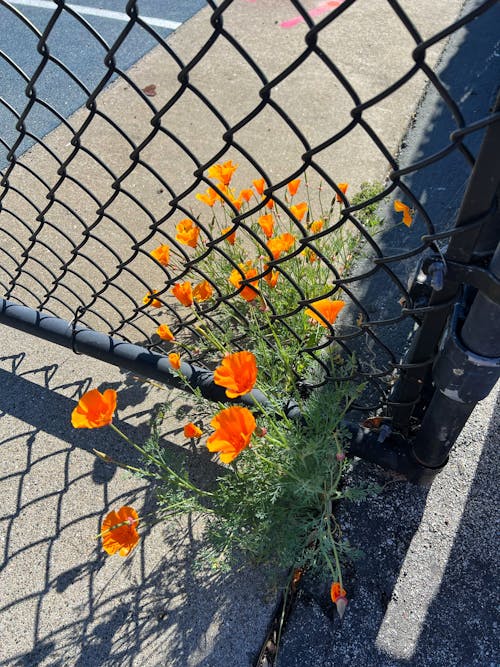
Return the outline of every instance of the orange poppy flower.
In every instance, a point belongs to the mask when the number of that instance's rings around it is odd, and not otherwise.
[[[74,428],[99,428],[111,424],[117,403],[117,392],[113,389],[107,389],[101,394],[98,389],[92,389],[85,393],[80,399],[71,416],[71,423]]]
[[[213,290],[212,286],[206,279],[195,286],[193,290],[193,296],[194,300],[198,302],[202,302],[208,300],[212,296]]]
[[[312,263],[318,259],[317,254],[310,248],[306,248],[300,253],[307,258],[310,263]]]
[[[118,552],[123,557],[128,555],[137,544],[140,538],[137,529],[139,518],[135,508],[124,506],[117,511],[111,511],[105,518],[102,524],[101,529],[102,544],[103,548],[110,556]]]
[[[177,353],[171,352],[168,356],[169,361],[172,366],[175,370],[179,370],[181,364],[180,355]]]
[[[301,180],[300,178],[296,178],[289,182],[287,186],[289,192],[291,196],[293,196],[297,193]]]
[[[281,255],[282,252],[287,252],[294,244],[296,240],[295,236],[287,232],[277,237],[269,239],[267,246],[272,255],[274,259],[278,259]]]
[[[267,238],[269,239],[272,237],[274,228],[274,219],[272,214],[267,214],[259,217],[258,219],[258,223]]]
[[[176,339],[175,338],[172,332],[167,324],[161,324],[157,329],[156,334],[163,340],[169,341],[173,341]]]
[[[321,231],[324,225],[324,221],[320,219],[313,221],[310,225],[310,231],[313,233],[317,233]]]
[[[263,193],[265,186],[265,182],[264,178],[260,178],[260,179],[253,180],[252,183],[256,190],[259,195],[263,195]]]
[[[214,383],[226,388],[226,397],[233,398],[246,394],[252,390],[255,384],[257,376],[257,368],[255,355],[248,351],[242,351],[231,354],[228,354],[222,361],[220,366],[217,367],[214,372]]]
[[[207,447],[210,452],[220,452],[220,460],[225,463],[229,463],[237,457],[249,444],[253,433],[256,427],[256,422],[254,416],[247,408],[238,406],[233,406],[224,409],[214,416],[210,424],[216,430],[207,440]]]
[[[249,285],[245,285],[239,295],[248,302],[252,301],[259,296],[258,292],[252,288],[258,286],[258,281],[251,281]],[[250,280],[258,274],[258,270],[253,267],[251,262],[247,262],[243,264],[239,264],[239,267],[243,273],[245,280]],[[240,272],[234,268],[229,277],[229,281],[235,288],[239,289],[243,279]]]
[[[169,263],[169,256],[170,250],[168,246],[164,244],[162,244],[155,249],[150,252],[150,255],[154,258],[163,266],[167,266]]]
[[[237,210],[238,211],[240,211],[242,205],[242,201],[240,199],[236,199],[233,195],[232,192],[227,192],[227,196],[230,202]]]
[[[270,199],[265,203],[266,208],[271,209],[275,208],[274,207],[274,201],[271,199]],[[265,197],[262,198],[265,199]]]
[[[195,225],[191,219],[185,218],[178,223],[176,227],[177,232],[176,239],[181,243],[193,248],[197,246],[200,229]]]
[[[224,185],[228,186],[231,181],[232,177],[238,166],[232,163],[232,159],[222,164],[217,164],[213,165],[209,168],[207,173],[209,177],[217,180]]]
[[[264,279],[271,288],[275,288],[276,285],[279,277],[279,272],[275,270],[269,270],[263,277],[264,277]],[[264,265],[264,270],[268,270],[268,265]]]
[[[341,586],[339,582],[333,582],[331,586],[330,592],[331,598],[333,603],[336,603],[338,599],[342,597],[346,598],[346,592]]]
[[[200,201],[201,201],[210,207],[213,207],[215,203],[220,197],[214,189],[210,187],[208,187],[205,193],[198,193],[194,196]]]
[[[244,200],[248,203],[254,194],[252,189],[244,189],[240,191],[239,199],[243,199]]]
[[[403,212],[403,217],[402,222],[408,227],[410,227],[413,221],[413,219],[410,207],[399,200],[394,200],[394,210],[397,212]]]
[[[349,186],[348,183],[338,183],[337,186],[340,191],[345,195],[347,190]],[[343,201],[341,197],[337,192],[336,194],[336,201],[340,203]]]
[[[172,293],[180,302],[183,306],[190,307],[193,303],[193,295],[191,283],[188,281],[183,282],[175,284],[172,289]]]
[[[310,309],[308,307],[305,312],[310,317],[320,323],[324,327],[328,327],[324,320],[332,324],[334,323],[341,309],[345,306],[345,302],[341,300],[322,299],[311,304],[323,317],[322,318]]]
[[[183,431],[185,438],[192,438],[197,439],[201,437],[203,433],[203,431],[193,423],[190,422],[184,426]]]
[[[306,202],[301,202],[297,204],[290,206],[290,210],[293,215],[297,218],[297,220],[301,221],[308,209],[308,206]]]
[[[234,245],[236,240],[236,229],[223,240],[227,241],[230,245]],[[232,226],[228,226],[221,231],[221,234],[225,234],[229,232],[233,228]]]
[[[143,304],[152,306],[152,307],[156,308],[160,308],[162,305],[161,301],[153,297],[153,295],[158,293],[158,290],[152,290],[152,292],[148,292],[144,298],[143,299]]]

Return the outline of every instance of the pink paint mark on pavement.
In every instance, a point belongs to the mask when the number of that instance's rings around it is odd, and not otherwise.
[[[318,16],[324,13],[336,8],[342,4],[344,0],[330,0],[327,2],[325,2],[312,9],[308,12],[309,16],[313,17]],[[285,28],[290,28],[303,22],[304,22],[304,18],[302,16],[298,16],[291,19],[285,21],[280,24],[280,27]]]

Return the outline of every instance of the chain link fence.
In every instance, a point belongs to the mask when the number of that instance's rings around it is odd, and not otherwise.
[[[383,19],[389,34],[381,37],[380,49],[396,49],[398,56],[370,90],[360,90],[347,48],[361,50],[370,68],[370,45],[350,44],[344,30],[348,20],[371,21],[369,7],[358,0],[331,3],[315,23],[308,2],[290,1],[302,33],[280,32],[273,48],[263,49],[248,37],[259,25],[242,27],[237,15],[242,3],[210,1],[198,17],[199,39],[185,44],[181,32],[168,40],[140,15],[139,1],[126,2],[127,20],[113,43],[107,43],[74,6],[58,0],[42,32],[11,3],[0,0],[2,13],[21,27],[27,48],[37,52],[37,64],[29,71],[1,49],[2,66],[24,92],[22,104],[12,104],[7,87],[1,97],[0,281],[3,292],[2,322],[143,374],[179,385],[166,356],[171,346],[157,333],[163,324],[183,347],[183,373],[213,399],[221,398],[210,375],[210,354],[223,337],[236,349],[247,346],[250,324],[262,318],[262,336],[275,345],[265,326],[270,323],[297,347],[296,375],[301,376],[301,357],[315,358],[319,371],[314,377],[302,377],[304,391],[327,382],[354,379],[368,386],[355,408],[376,419],[354,430],[353,452],[404,472],[416,465],[438,470],[449,452],[409,454],[408,444],[422,427],[426,411],[440,388],[431,372],[453,307],[464,304],[462,284],[485,291],[498,309],[498,280],[488,267],[498,242],[498,165],[490,159],[499,140],[498,107],[484,111],[483,120],[468,124],[438,73],[437,55],[450,36],[496,6],[494,0],[485,1],[426,39],[418,32],[411,3],[386,0]],[[453,125],[449,142],[436,152],[401,161],[396,152],[401,137],[388,134],[383,119],[406,104],[411,123],[412,85],[437,93]],[[472,176],[459,213],[445,222],[432,220],[425,202],[412,190],[411,176],[457,152],[463,155]],[[64,20],[79,37],[79,48],[95,49],[100,70],[92,82],[75,75],[58,51],[57,30]],[[126,44],[143,36],[154,44],[155,81],[145,80],[139,68],[124,68]],[[63,108],[66,87],[73,87],[81,97],[81,108],[68,119]],[[36,131],[39,115],[50,117],[57,128],[42,138]],[[320,308],[325,299],[346,304],[336,319]],[[322,324],[320,337],[307,336],[307,316]],[[312,291],[307,271],[315,270],[324,289]],[[481,157],[470,139],[485,136]],[[55,71],[63,83],[56,91],[50,84]],[[360,161],[365,163],[366,184],[358,177]],[[465,188],[451,202],[458,211]],[[347,378],[344,368],[351,358],[356,362]],[[498,366],[494,362],[489,384],[497,378]],[[490,347],[485,356],[495,358],[500,352]],[[273,9],[267,7],[265,20],[272,20]]]

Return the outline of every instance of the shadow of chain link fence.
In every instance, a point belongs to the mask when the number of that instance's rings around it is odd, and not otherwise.
[[[438,471],[474,403],[488,393],[498,376],[499,301],[498,262],[499,108],[485,109],[483,119],[467,125],[460,107],[440,78],[435,48],[497,4],[492,0],[483,2],[429,38],[421,37],[407,2],[386,1],[383,18],[400,55],[369,90],[359,89],[348,54],[364,47],[345,38],[346,21],[360,19],[368,4],[353,0],[336,3],[314,23],[305,2],[291,1],[302,33],[282,32],[271,49],[257,49],[238,19],[242,2],[210,2],[198,17],[199,37],[191,43],[162,38],[141,16],[138,2],[129,0],[125,10],[129,18],[114,43],[107,43],[73,5],[57,0],[43,33],[9,2],[0,0],[0,9],[23,28],[27,48],[38,52],[37,67],[29,71],[0,49],[0,57],[25,95],[22,107],[12,105],[5,90],[1,99],[0,281],[3,293],[1,322],[180,387],[167,356],[171,346],[156,333],[163,323],[183,346],[183,372],[189,382],[217,401],[223,397],[210,378],[210,352],[221,338],[240,350],[246,346],[249,322],[262,317],[262,336],[269,322],[297,347],[296,373],[300,376],[301,357],[314,357],[319,370],[316,376],[302,378],[305,392],[326,382],[352,380],[366,383],[367,389],[355,408],[377,419],[354,425],[352,452],[417,478]],[[447,145],[404,165],[395,157],[401,136],[388,135],[382,120],[405,101],[415,80],[437,93],[454,126]],[[456,196],[457,219],[437,226],[411,187],[410,176],[456,152],[462,154],[470,169],[469,186]],[[92,88],[76,76],[51,44],[63,19],[101,54],[101,78]],[[142,34],[154,39],[157,81],[144,80],[139,69],[121,67],[124,46]],[[83,105],[68,121],[64,113],[64,90],[51,90],[49,73],[58,70],[82,97]],[[32,120],[40,113],[55,117],[59,127],[45,137],[37,137]],[[347,304],[333,324],[318,307],[325,298]],[[304,334],[307,308],[324,326],[323,336],[313,339]],[[482,344],[466,319],[472,303],[490,342]],[[321,293],[311,291],[301,265],[314,266],[323,285]],[[195,292],[181,303],[172,293],[177,284]],[[352,165],[366,162],[368,185],[361,183]],[[408,353],[393,343],[395,328],[409,341]],[[477,156],[467,141],[478,134],[485,137]],[[436,436],[445,414],[449,422],[447,434]],[[468,386],[455,386],[452,379],[466,375]],[[301,179],[301,193],[293,194],[293,180]],[[355,363],[348,378],[344,370],[354,354]],[[457,338],[464,325],[469,333],[467,342]],[[263,233],[266,220],[275,226],[269,235]],[[380,36],[380,49],[389,48],[386,35]],[[425,434],[426,446],[419,446],[419,434]]]

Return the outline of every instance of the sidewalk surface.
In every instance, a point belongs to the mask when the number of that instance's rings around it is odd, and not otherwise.
[[[118,389],[120,423],[138,443],[148,436],[148,422],[153,408],[168,399],[188,411],[190,398],[134,379],[118,369],[2,326],[0,369],[0,478],[2,563],[0,573],[0,666],[20,666],[248,667],[260,650],[275,604],[260,572],[246,565],[231,574],[202,570],[193,565],[201,545],[197,518],[151,528],[130,559],[104,557],[95,538],[103,515],[124,504],[132,504],[143,514],[153,502],[147,484],[95,459],[92,447],[133,463],[133,455],[110,430],[75,431],[68,420],[79,394],[92,387]],[[340,520],[351,543],[366,552],[347,572],[349,605],[342,625],[334,614],[326,592],[310,581],[303,590],[284,635],[279,666],[487,666],[500,665],[496,637],[494,516],[496,501],[494,450],[500,433],[496,393],[476,408],[446,468],[429,489],[417,488],[357,461],[351,480],[376,480],[387,485],[382,495],[364,504],[343,506]],[[412,65],[408,37],[385,0],[358,1],[321,40],[364,100],[373,97]],[[438,65],[454,98],[461,101],[468,123],[486,114],[498,77],[497,9],[455,36],[442,56],[442,42],[431,49],[426,61]],[[405,136],[402,163],[447,145],[451,121],[436,96],[429,94],[414,115],[426,82],[418,74],[401,91],[372,108],[366,115],[393,154]],[[280,23],[297,15],[290,2],[235,1],[224,23],[270,77],[301,52],[304,24],[283,28]],[[318,60],[305,63],[300,79],[283,82],[273,94],[314,144],[344,125],[353,103],[333,84],[331,74]],[[258,104],[259,81],[252,82],[242,58],[222,40],[190,75],[232,124]],[[438,228],[451,223],[469,170],[456,155],[447,161],[409,179],[410,185],[425,204]],[[258,158],[276,183],[300,166],[303,148],[287,131],[278,115],[267,112],[240,135],[242,147],[260,145],[265,135],[266,153]],[[354,188],[365,180],[384,180],[388,163],[360,131],[321,157],[325,169]],[[201,159],[208,159],[223,146],[220,127],[214,130],[214,118],[188,96],[169,116],[169,130],[189,144]],[[150,130],[150,113],[125,82],[117,81],[101,97],[102,109],[139,143]],[[176,90],[178,69],[159,47],[134,66],[128,76],[139,87],[157,85],[157,108]],[[401,1],[424,38],[436,33],[460,15],[462,0]],[[84,141],[120,174],[129,164],[130,147],[109,125],[94,123]],[[180,192],[185,185],[183,173],[192,173],[192,163],[163,137],[146,157]],[[209,11],[204,9],[169,38],[169,45],[186,61],[210,36]],[[148,175],[135,170],[127,183],[157,216],[167,207],[169,198]],[[82,156],[71,164],[71,174],[91,187],[102,202],[109,196],[112,179]],[[133,223],[138,235],[151,222],[132,209],[129,198],[117,196],[113,215]],[[44,203],[45,191],[25,171],[13,172],[9,183]],[[33,170],[55,179],[57,165],[37,146],[25,157]],[[95,204],[69,188],[65,195],[80,215],[94,216]],[[174,451],[184,441],[178,421],[165,422],[164,443]],[[46,140],[61,157],[70,151],[67,130],[59,127]],[[80,109],[70,121],[77,127],[89,112]],[[118,251],[130,241],[117,235],[111,239]],[[18,201],[19,215],[32,217],[33,211]],[[406,342],[394,332],[394,342],[402,351]],[[200,465],[214,467],[209,458],[200,457]],[[381,243],[390,248],[394,241],[389,235]]]

